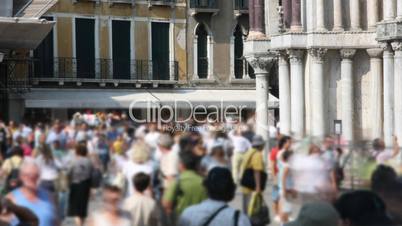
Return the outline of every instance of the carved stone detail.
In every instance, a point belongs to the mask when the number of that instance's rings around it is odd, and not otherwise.
[[[301,64],[303,59],[304,53],[304,51],[303,50],[299,50],[292,49],[288,50],[289,59],[291,64]]]
[[[277,59],[277,54],[274,52],[269,52],[265,53],[257,53],[245,56],[246,59],[254,70],[256,74],[256,75],[270,73],[268,72],[272,69],[271,68],[275,63]]]
[[[392,42],[391,44],[394,51],[402,51],[402,42]]]
[[[379,48],[374,48],[372,49],[367,49],[367,51],[368,55],[372,58],[381,58],[383,55],[383,49]]]
[[[288,55],[286,51],[282,50],[278,51],[277,50],[278,56],[278,64],[281,65],[287,65],[288,63]]]
[[[340,55],[342,59],[352,59],[354,56],[356,52],[356,49],[341,49],[340,51]]]
[[[393,52],[392,45],[390,43],[384,42],[382,43],[380,43],[380,45],[384,52]]]
[[[308,50],[309,53],[312,57],[314,61],[324,61],[326,53],[327,53],[327,49],[321,48],[312,48]]]

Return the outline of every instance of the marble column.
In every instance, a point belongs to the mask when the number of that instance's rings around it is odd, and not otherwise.
[[[276,54],[271,52],[265,53],[257,53],[250,55],[245,56],[247,60],[253,68],[256,78],[256,134],[261,135],[265,141],[268,141],[269,137],[268,108],[269,86],[268,82],[269,72],[271,68],[274,64],[277,58]]]
[[[356,49],[340,49],[340,55],[342,59],[341,64],[341,74],[342,94],[341,108],[342,112],[341,113],[343,132],[342,136],[346,141],[350,142],[354,142],[354,126],[353,128],[354,122],[353,118],[354,112],[354,97],[353,92],[354,94],[353,85],[353,58],[356,52]]]
[[[290,60],[290,64],[291,80],[290,84],[291,90],[291,131],[295,137],[295,138],[299,139],[303,137],[305,132],[305,110],[304,87],[304,81],[303,64],[303,60],[304,50],[289,50],[288,52]]]
[[[383,3],[383,10],[384,20],[388,21],[390,20],[394,20],[396,16],[396,10],[395,10],[397,6],[396,4],[396,0],[384,0]]]
[[[376,24],[379,20],[379,15],[378,8],[379,10],[378,0],[368,0],[367,3],[367,10],[368,18],[367,16],[368,22],[368,29],[371,30],[375,30],[376,28]]]
[[[291,1],[293,0],[282,0],[283,16],[284,24],[285,28],[290,28],[291,22],[292,10],[291,12],[292,6]]]
[[[313,137],[323,139],[326,133],[325,106],[325,96],[324,89],[325,85],[324,80],[324,63],[325,55],[328,49],[317,48],[309,49],[309,53],[312,58],[311,84],[311,115],[312,127],[311,132]]]
[[[316,9],[316,21],[317,25],[316,30],[319,31],[325,31],[327,30],[325,26],[325,0],[317,0]],[[310,14],[309,16],[311,16]]]
[[[402,140],[402,87],[402,42],[393,42],[392,45],[395,54],[394,59],[394,117],[395,127],[394,134],[397,136],[399,140]]]
[[[397,20],[402,20],[402,0],[397,0]]]
[[[264,32],[264,0],[249,0],[249,15],[250,33],[249,31],[248,39],[256,39],[265,37]]]
[[[390,44],[387,43],[383,45],[383,92],[383,110],[384,118],[383,129],[384,139],[386,146],[392,146],[393,142],[393,138],[392,137],[394,133],[394,56],[392,48]]]
[[[360,21],[360,0],[350,0],[350,22],[351,24],[350,29],[355,31],[357,30],[361,30]]]
[[[343,31],[342,16],[342,0],[335,0],[333,1],[334,13],[334,24],[333,31]]]
[[[288,58],[286,52],[282,51],[279,54],[278,70],[279,88],[279,98],[280,102],[279,103],[280,107],[279,111],[280,115],[280,130],[281,134],[290,135],[291,127],[291,101],[290,82],[290,78]]]
[[[292,0],[292,15],[291,30],[294,31],[300,31],[302,30],[301,17],[301,0]]]
[[[370,111],[371,115],[370,118],[372,131],[371,138],[374,139],[382,137],[382,126],[383,122],[382,113],[382,61],[382,55],[383,49],[368,49],[367,52],[370,57],[370,64],[371,82],[371,86]]]

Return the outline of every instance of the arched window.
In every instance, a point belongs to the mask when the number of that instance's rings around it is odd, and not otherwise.
[[[197,39],[197,65],[198,63],[197,73],[199,78],[203,79],[208,77],[208,63],[209,65],[208,58],[208,34],[207,32],[204,24],[200,24],[197,29],[196,31]]]
[[[245,62],[243,56],[243,33],[241,28],[238,24],[235,29],[234,36],[234,70],[235,78],[238,79],[242,79],[245,71],[244,72],[245,66]]]

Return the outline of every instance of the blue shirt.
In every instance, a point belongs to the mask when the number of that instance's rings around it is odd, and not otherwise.
[[[39,226],[54,226],[57,219],[56,218],[57,213],[55,207],[52,202],[48,193],[40,188],[38,191],[38,199],[35,201],[31,201],[26,198],[21,191],[21,189],[15,189],[12,193],[16,204],[20,206],[24,207],[32,211],[36,215],[39,220]],[[20,223],[17,218],[12,220],[11,225],[15,226]]]

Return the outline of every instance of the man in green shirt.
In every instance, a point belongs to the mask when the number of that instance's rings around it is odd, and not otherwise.
[[[192,205],[198,204],[207,198],[207,194],[204,186],[203,185],[203,178],[197,173],[197,169],[199,164],[199,158],[194,155],[190,150],[183,150],[180,154],[180,162],[179,166],[180,174],[177,180],[170,185],[165,191],[163,197],[162,203],[167,215],[179,216],[182,213],[184,209]]]

